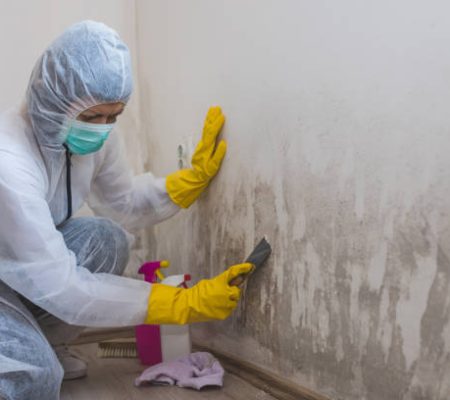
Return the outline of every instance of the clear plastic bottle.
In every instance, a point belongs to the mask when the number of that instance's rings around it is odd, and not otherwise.
[[[170,361],[187,355],[191,353],[191,342],[189,324],[184,325],[161,325],[160,328],[161,343],[162,357],[163,361]],[[186,274],[182,274],[180,275],[174,275],[166,278],[160,283],[177,287],[187,287],[187,282],[192,278]]]

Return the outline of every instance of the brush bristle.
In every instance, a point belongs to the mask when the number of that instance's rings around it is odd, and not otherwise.
[[[98,345],[97,357],[102,358],[137,358],[137,351],[135,342],[100,342]]]

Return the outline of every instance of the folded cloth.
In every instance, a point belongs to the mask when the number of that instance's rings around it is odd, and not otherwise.
[[[184,357],[168,362],[164,362],[150,367],[143,371],[141,375],[135,380],[135,385],[140,387],[143,383],[158,384],[176,385],[180,387],[185,387],[194,388],[198,390],[206,386],[216,386],[223,387],[223,382],[224,370],[217,359],[214,358],[210,353],[204,352],[196,352]]]

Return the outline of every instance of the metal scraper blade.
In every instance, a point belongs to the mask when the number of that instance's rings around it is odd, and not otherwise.
[[[251,263],[255,265],[255,269],[249,273],[240,275],[232,279],[229,283],[232,286],[239,286],[243,284],[246,280],[246,278],[263,265],[270,255],[272,250],[270,245],[264,237],[257,245],[252,252],[248,257],[245,262]]]
[[[252,252],[248,257],[245,262],[251,263],[255,265],[256,269],[257,269],[263,265],[270,255],[272,251],[270,244],[268,242],[265,237],[256,245],[256,246]]]

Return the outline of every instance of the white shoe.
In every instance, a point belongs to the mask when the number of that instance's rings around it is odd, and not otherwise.
[[[87,376],[87,363],[73,354],[71,354],[67,346],[62,345],[54,348],[54,350],[64,370],[64,375],[63,380],[67,380],[78,379]]]

